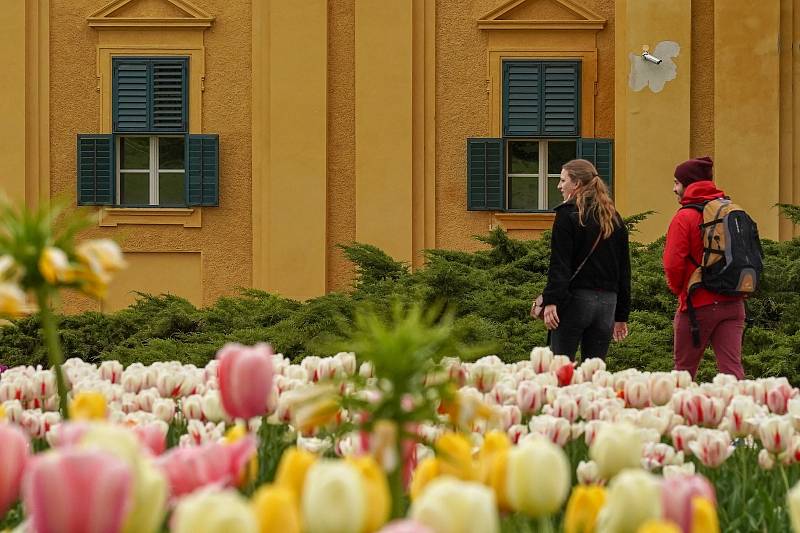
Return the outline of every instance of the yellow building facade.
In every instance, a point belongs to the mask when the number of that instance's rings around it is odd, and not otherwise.
[[[780,217],[774,203],[800,203],[800,67],[796,60],[800,29],[800,0],[765,0],[756,9],[746,0],[109,0],[9,0],[0,7],[0,50],[8,68],[0,80],[0,185],[11,200],[32,206],[57,199],[88,210],[96,222],[86,235],[119,240],[130,265],[102,304],[68,296],[66,310],[115,310],[132,302],[137,292],[178,294],[201,306],[244,287],[260,288],[292,298],[305,299],[351,286],[353,271],[337,246],[355,241],[373,244],[417,268],[423,263],[422,251],[430,248],[479,249],[474,237],[500,225],[517,238],[533,238],[552,224],[553,188],[561,160],[578,155],[596,157],[623,216],[654,209],[636,238],[647,241],[662,236],[677,205],[671,191],[674,165],[692,156],[713,155],[717,183],[755,217],[764,238],[789,239],[799,231]],[[642,58],[644,50],[661,60],[657,65]]]

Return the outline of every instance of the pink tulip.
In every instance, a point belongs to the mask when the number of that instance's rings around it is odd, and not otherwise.
[[[148,424],[136,426],[132,428],[142,445],[148,449],[156,456],[160,455],[166,450],[166,440],[168,429],[168,425],[161,421],[156,421]]]
[[[662,496],[663,518],[676,523],[681,529],[683,533],[692,533],[693,501],[694,497],[701,497],[707,499],[716,507],[716,499],[713,485],[704,477],[700,475],[677,475],[666,478],[663,482]]]
[[[25,433],[15,425],[7,424],[0,424],[0,517],[4,516],[9,508],[18,498],[23,474],[30,455],[30,447],[28,439]]]
[[[221,487],[237,485],[249,462],[256,452],[255,441],[252,436],[248,436],[231,444],[210,443],[194,447],[174,448],[159,457],[157,461],[168,480],[172,497],[177,498],[206,486]]]
[[[130,468],[124,461],[105,452],[80,450],[74,448],[46,453],[33,459],[26,474],[23,489],[25,507],[32,520],[33,530],[39,533],[112,533],[120,531],[132,500],[132,476]]]
[[[250,418],[267,414],[268,401],[272,387],[273,376],[272,357],[273,353],[270,346],[262,343],[252,347],[248,347],[234,343],[228,343],[216,354],[219,361],[219,383],[220,393],[224,410],[233,418]]]
[[[80,421],[82,422],[64,422],[54,426],[48,436],[48,441],[51,446],[55,448],[70,446],[76,444],[82,439],[84,435],[92,426],[90,422]]]
[[[434,531],[425,525],[410,519],[406,519],[404,520],[397,520],[390,523],[383,527],[378,533],[434,533]]]

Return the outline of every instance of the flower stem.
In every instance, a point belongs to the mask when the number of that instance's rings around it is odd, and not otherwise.
[[[52,369],[55,374],[58,394],[59,398],[59,408],[63,421],[69,418],[67,406],[67,390],[61,366],[63,359],[54,316],[49,304],[49,290],[45,287],[40,287],[36,292],[45,343],[47,348],[48,359]]]
[[[549,516],[542,516],[537,519],[538,525],[537,531],[540,533],[555,533],[551,517]]]
[[[394,470],[388,474],[388,478],[392,502],[391,509],[391,518],[395,519],[404,517],[406,512],[405,505],[405,489],[403,481],[404,463],[404,459],[401,438],[397,437],[395,444],[395,451],[397,459],[397,464]]]

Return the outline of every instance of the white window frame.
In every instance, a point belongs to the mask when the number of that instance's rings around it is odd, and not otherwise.
[[[554,175],[546,171],[549,169],[548,158],[548,142],[575,142],[577,152],[577,140],[572,138],[534,138],[516,137],[512,138],[506,137],[506,152],[505,156],[506,162],[506,205],[510,207],[511,201],[511,193],[510,178],[517,177],[531,177],[538,178],[539,206],[535,209],[514,209],[508,208],[508,212],[548,212],[553,210],[548,207],[548,184],[549,178],[560,178],[560,173]],[[511,163],[509,153],[509,144],[513,142],[537,142],[539,153],[539,173],[512,173],[508,172]],[[541,179],[543,173],[545,178]]]
[[[159,169],[159,138],[184,138],[184,135],[139,135],[135,134],[119,134],[115,135],[115,150],[118,155],[115,159],[116,169],[116,204],[125,207],[121,202],[121,172],[130,173],[134,173],[149,174],[149,205],[146,207],[159,207],[160,200],[159,195],[159,172],[163,170],[164,172],[185,174],[186,170],[186,162],[184,158],[184,169]],[[149,169],[121,169],[120,163],[121,159],[121,138],[134,138],[132,137],[145,138],[149,138]]]

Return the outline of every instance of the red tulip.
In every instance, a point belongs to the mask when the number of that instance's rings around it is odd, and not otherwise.
[[[219,386],[223,409],[233,418],[250,418],[266,414],[268,410],[268,400],[272,388],[273,374],[272,356],[273,352],[269,345],[262,343],[249,347],[234,343],[228,343],[216,354],[219,361]]]
[[[132,474],[129,466],[122,460],[108,453],[71,448],[66,450],[53,451],[36,457],[32,460],[25,478],[23,490],[25,507],[32,520],[32,530],[38,533],[113,533],[121,531],[123,523],[132,502]]]
[[[569,363],[564,365],[557,369],[555,373],[558,380],[559,386],[566,386],[571,384],[573,378],[574,372],[574,363]]]
[[[30,456],[30,445],[26,434],[15,425],[7,424],[0,424],[0,517],[4,516],[11,505],[18,499],[23,473]]]

